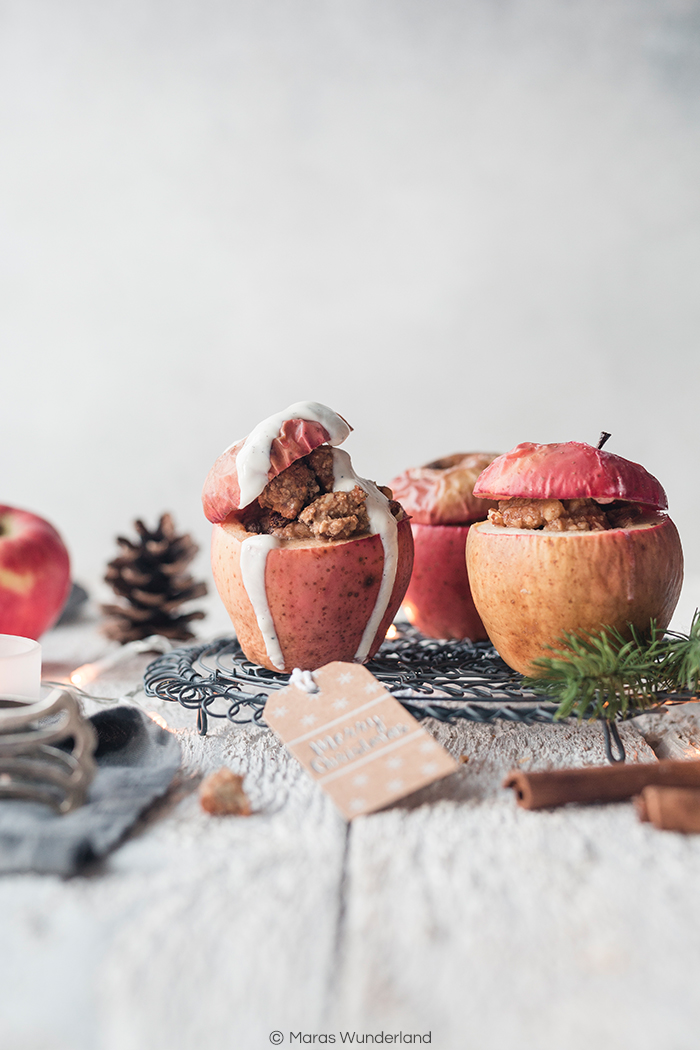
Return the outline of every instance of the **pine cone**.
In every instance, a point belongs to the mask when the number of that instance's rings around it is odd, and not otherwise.
[[[102,629],[106,636],[122,643],[158,634],[177,640],[189,640],[195,636],[187,626],[192,620],[201,619],[206,615],[202,610],[178,615],[177,610],[181,605],[207,593],[205,582],[196,583],[185,569],[199,549],[189,535],[176,536],[171,514],[162,514],[156,529],[151,533],[139,519],[134,524],[141,539],[135,543],[123,536],[116,539],[123,552],[109,563],[105,578],[117,595],[126,599],[127,605],[103,605],[102,610],[109,618]]]

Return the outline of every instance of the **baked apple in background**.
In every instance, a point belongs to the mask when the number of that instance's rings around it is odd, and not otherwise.
[[[203,498],[204,513],[214,525],[212,537],[212,569],[216,586],[235,628],[240,645],[248,659],[274,670],[314,669],[334,660],[363,662],[374,655],[402,601],[411,574],[413,546],[409,520],[389,491],[355,475],[348,453],[336,448],[351,432],[345,420],[324,405],[302,401],[260,423],[247,438],[230,446],[214,464],[204,485]]]
[[[414,543],[414,567],[404,603],[404,610],[409,621],[423,633],[434,638],[485,640],[487,635],[472,598],[465,563],[465,546],[470,524],[484,519],[494,502],[476,497],[473,492],[476,479],[497,453],[456,453],[417,468],[410,468],[390,483],[394,495],[410,516]]]
[[[662,485],[640,465],[583,442],[549,444],[524,443],[494,461],[480,476],[473,491],[479,497],[498,501],[498,508],[489,511],[488,520],[471,528],[467,543],[467,566],[474,601],[491,640],[503,659],[514,669],[534,677],[542,673],[532,661],[548,654],[548,647],[560,647],[563,632],[593,633],[610,626],[630,638],[630,624],[642,635],[648,635],[652,618],[660,629],[667,628],[681,592],[683,561],[680,539],[672,520],[663,512],[668,505]]]
[[[59,534],[49,522],[31,512],[7,506],[0,506],[0,633],[16,635],[37,639],[58,620],[70,590],[70,565],[68,552]]]

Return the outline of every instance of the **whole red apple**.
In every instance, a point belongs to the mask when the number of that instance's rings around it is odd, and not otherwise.
[[[68,552],[59,534],[49,522],[30,512],[7,506],[0,506],[0,633],[18,635],[36,639],[56,622],[70,591],[70,565]]]
[[[648,633],[652,618],[663,631],[670,621],[680,593],[683,574],[683,558],[679,536],[671,519],[663,511],[668,504],[661,484],[640,465],[582,442],[546,444],[524,443],[494,461],[476,481],[475,494],[498,501],[498,509],[489,512],[489,521],[473,526],[467,541],[467,566],[474,601],[495,648],[512,668],[535,677],[543,672],[532,662],[560,646],[563,633],[591,634],[609,626],[629,638],[631,626],[642,635]]]
[[[484,519],[493,503],[474,496],[473,490],[477,477],[495,457],[496,453],[456,453],[420,467],[409,469],[389,483],[394,495],[410,516],[414,543],[414,566],[403,607],[409,622],[431,638],[485,640],[488,636],[474,604],[466,571],[465,546],[471,524]]]

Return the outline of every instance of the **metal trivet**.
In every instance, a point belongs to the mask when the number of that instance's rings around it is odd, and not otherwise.
[[[527,724],[554,722],[558,706],[551,699],[523,686],[523,677],[507,666],[490,643],[462,641],[444,642],[424,637],[418,630],[402,623],[394,640],[385,640],[376,656],[366,666],[418,721],[428,717],[451,724],[463,719],[487,724],[498,719]],[[183,707],[197,711],[197,727],[201,736],[207,733],[209,718],[227,719],[234,724],[253,723],[265,726],[262,715],[269,693],[288,684],[290,675],[271,671],[247,660],[235,639],[223,638],[214,642],[178,648],[158,657],[147,668],[144,677],[146,695],[180,703]],[[625,762],[625,751],[616,723],[601,719],[607,760],[612,763]],[[689,693],[659,694],[657,706],[642,711],[628,710],[626,719],[664,706],[698,699]],[[407,690],[433,698],[431,700],[400,695]]]
[[[465,641],[441,642],[422,636],[415,628],[402,626],[396,639],[386,640],[367,667],[418,721],[430,717],[449,724],[463,719],[489,724],[497,719],[528,724],[554,722],[557,704],[522,685],[523,678],[504,663],[490,643]],[[179,703],[185,708],[197,711],[197,727],[201,736],[207,733],[209,718],[227,719],[234,724],[255,723],[264,726],[263,711],[269,693],[288,685],[289,675],[271,671],[247,660],[235,639],[224,638],[211,643],[177,648],[157,658],[147,667],[144,678],[146,694]],[[615,725],[603,724],[608,761],[624,761],[624,748]],[[425,695],[432,699],[402,696],[404,690]]]

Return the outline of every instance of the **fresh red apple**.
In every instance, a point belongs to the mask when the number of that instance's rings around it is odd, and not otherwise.
[[[680,594],[683,574],[682,544],[672,520],[660,511],[668,505],[662,485],[640,465],[583,443],[571,442],[546,445],[523,443],[488,466],[475,484],[475,494],[499,502],[499,511],[490,513],[491,520],[472,527],[467,542],[467,569],[475,603],[490,638],[502,658],[516,670],[535,677],[543,672],[532,661],[561,646],[563,632],[589,634],[610,626],[629,638],[631,625],[642,635],[648,634],[651,618],[663,630],[669,623]],[[573,523],[576,515],[589,513],[584,505],[574,510],[561,501],[590,501],[590,518],[597,523],[592,530]],[[515,527],[498,523],[501,518],[518,521],[517,514],[549,521],[542,527]],[[572,531],[550,531],[568,515],[572,518]],[[507,517],[511,507],[516,517]]]
[[[57,620],[70,591],[70,570],[69,555],[59,534],[49,522],[30,512],[6,506],[0,506],[0,633],[16,635],[37,639]]]
[[[477,477],[494,458],[496,453],[458,453],[432,462],[423,467],[411,468],[389,483],[394,495],[410,516],[415,549],[413,571],[403,606],[408,620],[423,633],[434,638],[484,640],[488,637],[472,598],[465,563],[465,544],[471,523],[484,519],[493,502],[474,497],[473,490]]]
[[[246,440],[235,443],[216,461],[205,482],[202,504],[212,525],[212,569],[216,586],[232,621],[244,654],[251,660],[273,670],[314,669],[333,660],[364,662],[376,652],[403,598],[412,569],[413,545],[409,522],[397,506],[372,483],[356,476],[347,455],[336,448],[351,431],[346,421],[322,404],[301,402],[259,424]],[[305,512],[314,510],[322,501],[358,497],[363,505],[351,535],[332,531],[340,519],[319,520],[326,532],[312,533],[302,521],[303,514],[287,509],[298,497]],[[285,518],[270,499],[273,487],[282,502]],[[309,462],[320,472],[314,475]]]

